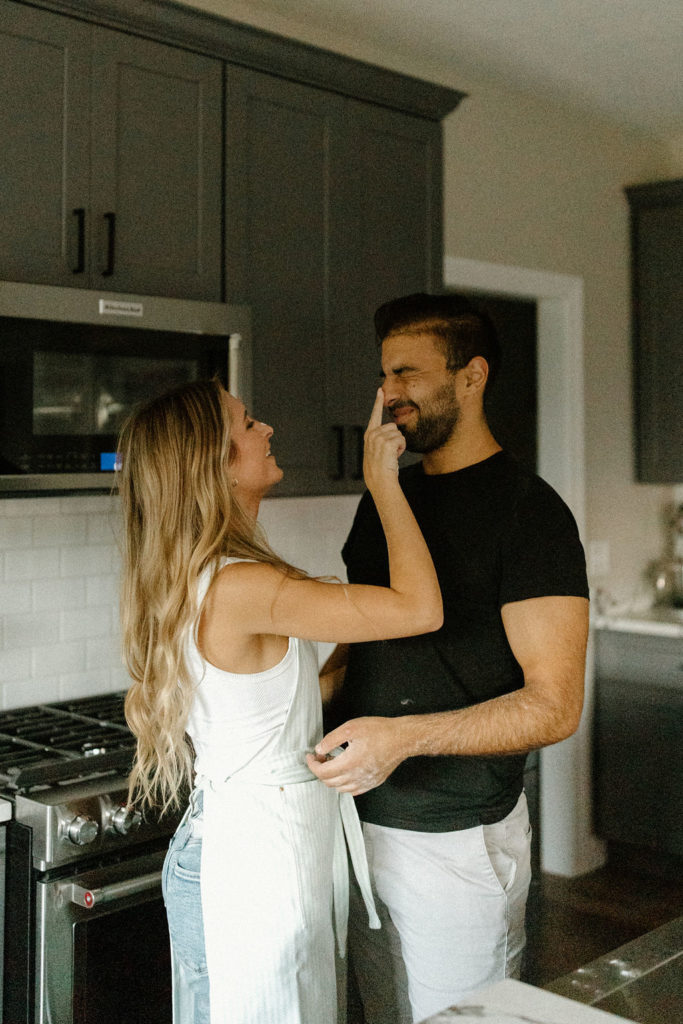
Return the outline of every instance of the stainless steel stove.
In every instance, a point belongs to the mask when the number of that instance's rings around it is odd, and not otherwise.
[[[133,758],[134,740],[125,723],[122,692],[109,695],[16,709],[0,713],[0,796],[12,805],[12,817],[4,828],[4,885],[0,885],[4,928],[2,1022],[9,1024],[149,1024],[170,1020],[170,968],[167,933],[160,886],[162,862],[177,819],[162,820],[127,809],[127,774]]]

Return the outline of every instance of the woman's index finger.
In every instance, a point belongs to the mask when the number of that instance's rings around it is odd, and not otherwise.
[[[380,426],[382,423],[384,400],[384,396],[381,386],[378,390],[368,424],[368,429]]]

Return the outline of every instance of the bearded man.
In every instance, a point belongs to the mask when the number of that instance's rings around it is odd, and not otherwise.
[[[351,905],[350,946],[367,1024],[411,1024],[464,999],[474,991],[519,972],[524,945],[524,913],[530,877],[530,829],[522,779],[526,753],[561,740],[576,731],[582,711],[588,612],[585,560],[574,518],[550,485],[522,467],[496,441],[485,418],[484,395],[498,368],[499,346],[490,320],[462,296],[415,294],[388,302],[374,316],[381,354],[385,408],[422,461],[400,471],[401,484],[432,553],[444,600],[444,626],[430,635],[336,648],[323,670],[324,682],[344,676],[342,694],[345,721],[321,740],[313,770],[325,784],[356,795],[382,931],[369,931]],[[386,546],[371,496],[363,495],[343,553],[350,582],[389,586]],[[330,760],[326,756],[341,744],[345,751]]]

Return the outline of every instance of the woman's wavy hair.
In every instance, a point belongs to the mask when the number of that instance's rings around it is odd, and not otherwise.
[[[208,566],[215,573],[223,556],[232,555],[275,565],[288,575],[301,578],[305,574],[282,561],[270,548],[255,520],[243,509],[231,491],[229,465],[231,454],[229,411],[219,380],[193,382],[155,398],[133,412],[121,430],[117,474],[123,517],[122,546],[121,627],[124,660],[132,681],[125,700],[126,719],[138,742],[129,784],[129,801],[162,808],[162,813],[179,808],[192,783],[192,752],[185,730],[196,682],[191,677],[186,658],[186,644],[199,619],[198,594],[199,577]]]

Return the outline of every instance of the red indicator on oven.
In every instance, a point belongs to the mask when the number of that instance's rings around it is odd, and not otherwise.
[[[94,904],[94,894],[90,891],[85,891],[83,899],[84,899],[84,904],[87,908],[91,908]]]

